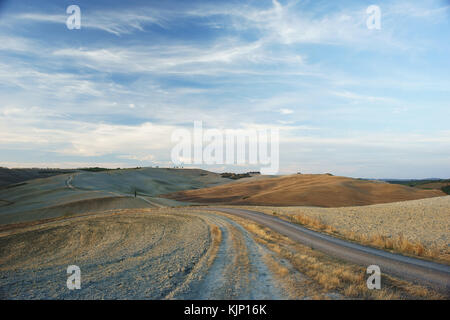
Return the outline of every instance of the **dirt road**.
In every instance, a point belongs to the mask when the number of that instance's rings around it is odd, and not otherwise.
[[[243,218],[252,220],[294,240],[335,257],[365,266],[374,265],[378,265],[383,273],[390,274],[417,283],[430,285],[442,291],[450,292],[450,267],[445,265],[391,253],[353,243],[322,234],[265,214],[254,211],[241,209],[223,208],[209,208],[212,210],[223,212],[235,215]]]

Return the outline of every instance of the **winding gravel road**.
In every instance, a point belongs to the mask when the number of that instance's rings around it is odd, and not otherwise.
[[[400,278],[421,284],[429,285],[439,290],[450,292],[450,267],[445,265],[392,253],[376,249],[350,242],[339,239],[307,229],[298,225],[258,212],[249,210],[229,208],[218,208],[212,207],[208,209],[230,214],[254,221],[296,241],[335,257],[364,266],[377,265],[381,268],[381,273],[391,274]]]

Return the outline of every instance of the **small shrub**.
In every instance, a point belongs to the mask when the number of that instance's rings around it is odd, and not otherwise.
[[[441,190],[445,193],[449,195],[450,195],[450,185],[448,185],[441,188]]]

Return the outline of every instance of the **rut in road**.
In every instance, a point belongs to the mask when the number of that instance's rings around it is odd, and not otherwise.
[[[214,262],[201,282],[196,284],[192,284],[189,291],[185,294],[173,297],[175,298],[192,299],[287,299],[279,285],[263,260],[263,254],[261,246],[255,242],[246,230],[241,226],[227,217],[221,216],[214,214],[208,214],[206,218],[219,227],[222,234],[222,240]]]

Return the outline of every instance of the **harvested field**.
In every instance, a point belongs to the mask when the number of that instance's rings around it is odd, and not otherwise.
[[[211,298],[230,299],[283,298],[259,257],[257,246],[249,236],[243,233],[239,226],[223,216],[169,209],[133,209],[65,218],[55,218],[50,221],[23,223],[10,227],[2,226],[0,230],[0,297],[4,299],[144,299]],[[78,265],[82,273],[82,290],[67,290],[66,285],[68,265]]]
[[[232,184],[228,184],[202,189],[181,191],[165,195],[168,198],[180,201],[187,201],[210,204],[215,203],[241,205],[278,206],[302,206],[335,207],[358,206],[435,197],[446,195],[441,190],[426,190],[400,185],[376,181],[361,180],[327,175],[302,174],[256,180]]]
[[[222,178],[219,174],[197,169],[140,168],[136,169],[106,170],[98,172],[80,171],[44,178],[30,180],[22,183],[0,188],[0,224],[6,224],[50,218],[65,215],[101,211],[112,209],[139,208],[145,208],[152,207],[159,203],[165,206],[182,205],[182,203],[167,199],[158,198],[158,194],[187,189],[198,188],[231,182],[235,180]],[[135,191],[139,199],[135,199]]]
[[[346,238],[385,249],[393,249],[399,252],[427,257],[450,263],[450,196],[433,198],[357,207],[329,208],[299,207],[278,207],[248,206],[242,207],[281,217],[317,230],[335,235],[340,235]]]
[[[34,179],[50,177],[56,175],[74,172],[76,170],[52,169],[43,169],[29,168],[15,169],[11,169],[0,167],[0,190],[8,187],[14,184],[19,184],[25,181]]]
[[[194,265],[199,263],[208,252],[211,240],[207,223],[203,222],[200,218],[182,215],[170,215],[164,212],[147,213],[130,211],[95,215],[70,219],[63,219],[38,225],[5,231],[1,236],[0,249],[1,297],[33,299],[49,298],[62,299],[69,298],[104,299],[114,299],[119,297],[160,299],[168,295],[181,284]],[[71,291],[66,288],[67,275],[65,272],[68,265],[76,265],[81,268],[83,291]]]
[[[0,215],[0,224],[21,222],[28,221],[33,221],[42,219],[46,219],[63,216],[67,216],[115,209],[118,210],[122,209],[143,208],[153,207],[150,204],[142,199],[138,198],[119,196],[104,197],[99,197],[101,198],[86,199],[69,202],[59,205],[55,205],[23,212],[13,212]]]

